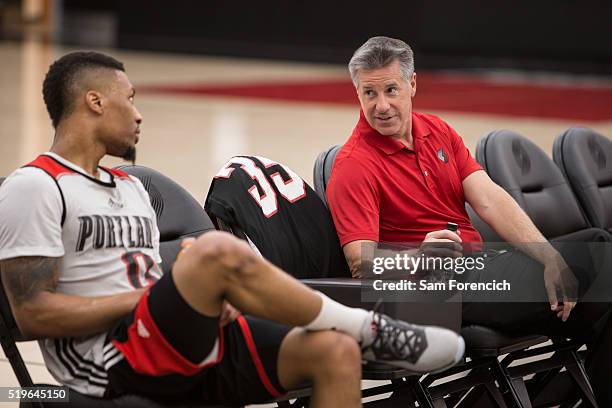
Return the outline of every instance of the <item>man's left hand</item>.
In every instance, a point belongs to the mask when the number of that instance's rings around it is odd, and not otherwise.
[[[544,277],[545,285],[550,305],[552,311],[557,313],[557,317],[561,318],[563,322],[567,321],[572,310],[575,307],[578,296],[578,282],[575,276],[560,254],[558,254],[548,259],[544,264]],[[562,305],[559,305],[560,301],[562,301]]]

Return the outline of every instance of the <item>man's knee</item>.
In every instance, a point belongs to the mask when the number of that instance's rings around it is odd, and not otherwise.
[[[342,333],[331,331],[325,332],[325,339],[319,344],[320,350],[318,354],[319,359],[316,363],[329,375],[340,376],[347,378],[351,376],[361,376],[361,351],[356,341],[348,335]]]
[[[201,265],[200,271],[208,273],[218,273],[220,279],[228,279],[234,281],[239,281],[245,278],[245,275],[253,271],[253,266],[257,260],[257,256],[246,243],[231,235],[225,232],[213,231],[200,236],[189,249],[188,253],[192,260],[197,265]]]

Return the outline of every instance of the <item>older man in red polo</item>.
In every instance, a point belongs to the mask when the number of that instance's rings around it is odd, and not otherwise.
[[[462,256],[462,246],[480,247],[482,239],[470,221],[465,209],[466,200],[478,215],[506,241],[512,243],[517,249],[489,258],[484,269],[466,274],[463,279],[469,282],[477,282],[507,279],[542,294],[542,302],[524,303],[514,302],[466,303],[463,309],[463,322],[482,324],[518,333],[558,334],[572,338],[587,333],[599,322],[603,330],[593,335],[589,350],[594,363],[589,367],[594,389],[600,405],[612,407],[612,396],[606,385],[612,363],[612,348],[600,344],[612,341],[612,331],[608,304],[576,303],[576,297],[585,293],[595,280],[583,272],[593,270],[589,255],[574,259],[558,251],[548,242],[514,200],[501,188],[494,183],[471,156],[462,139],[448,124],[436,116],[413,112],[412,99],[418,90],[412,50],[404,41],[385,37],[375,37],[370,39],[355,52],[349,64],[349,69],[361,106],[360,116],[356,127],[336,158],[327,190],[328,202],[344,252],[354,277],[360,277],[363,243],[416,243],[422,249],[414,254],[418,256],[427,248],[436,247],[454,257]],[[446,229],[447,222],[459,224],[456,232]]]

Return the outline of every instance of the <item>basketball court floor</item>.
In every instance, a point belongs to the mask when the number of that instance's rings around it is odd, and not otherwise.
[[[172,178],[203,202],[213,175],[231,156],[243,154],[264,156],[287,165],[311,184],[313,163],[318,153],[330,145],[344,143],[358,119],[358,104],[345,66],[134,52],[122,50],[99,50],[109,53],[124,62],[129,76],[137,91],[135,102],[143,117],[137,163],[154,168]],[[612,79],[552,74],[483,71],[466,73],[448,72],[419,72],[416,54],[418,92],[414,101],[415,110],[436,114],[444,119],[459,132],[472,152],[480,136],[493,129],[511,129],[530,138],[550,155],[554,138],[566,128],[579,125],[589,127],[612,138]],[[0,175],[4,176],[48,149],[54,136],[42,99],[41,84],[50,62],[72,49],[27,40],[20,43],[0,42]],[[35,382],[55,383],[45,368],[36,342],[26,342],[18,345]],[[0,351],[0,386],[16,386],[17,382],[8,362]],[[112,166],[119,164],[120,160],[110,159],[103,163]]]

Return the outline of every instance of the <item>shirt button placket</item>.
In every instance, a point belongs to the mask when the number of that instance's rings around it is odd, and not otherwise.
[[[430,190],[435,190],[435,185],[432,180],[432,178],[430,173],[426,168],[423,172],[425,179],[427,185]]]

